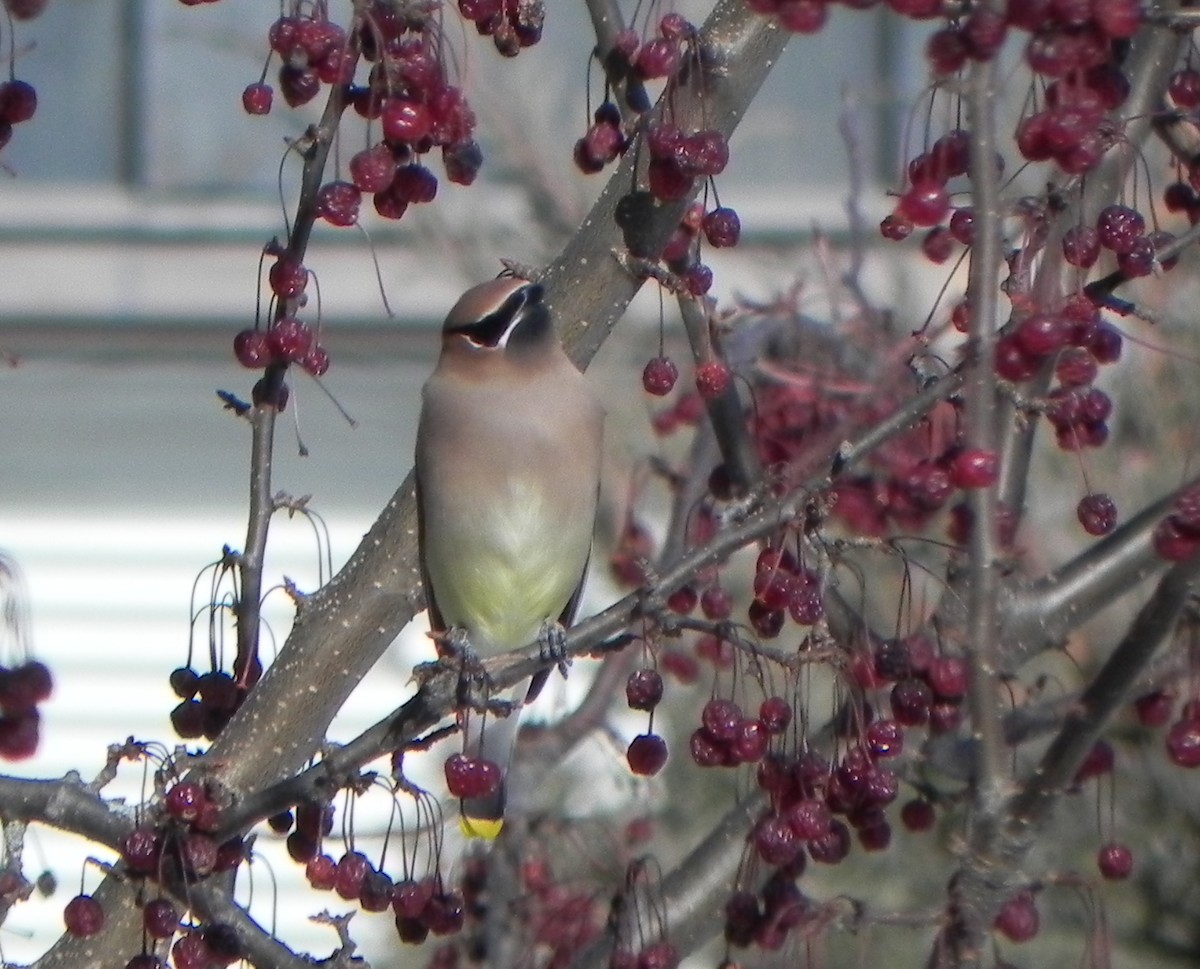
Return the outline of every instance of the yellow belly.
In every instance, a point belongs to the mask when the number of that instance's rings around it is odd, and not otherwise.
[[[465,629],[475,649],[484,655],[534,642],[544,621],[557,620],[580,582],[591,547],[592,515],[567,516],[556,514],[534,487],[511,481],[504,500],[476,510],[467,520],[443,524],[436,535],[429,535],[430,552],[427,563],[437,602],[445,623]]]

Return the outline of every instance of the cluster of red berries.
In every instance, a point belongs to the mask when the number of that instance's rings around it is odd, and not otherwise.
[[[622,128],[620,112],[616,105],[606,100],[593,112],[593,122],[583,136],[576,141],[573,152],[574,161],[578,169],[585,174],[597,173],[625,152],[630,143]]]
[[[0,666],[0,758],[13,761],[28,758],[36,752],[40,735],[40,717],[38,706],[50,697],[53,686],[51,672],[42,662],[30,660],[13,667]]]
[[[724,361],[714,359],[697,364],[695,372],[695,384],[701,400],[712,400],[721,396],[732,382],[732,373]],[[648,361],[643,371],[642,379],[643,389],[652,396],[666,396],[674,389],[679,375],[678,367],[670,357],[658,356]],[[686,410],[695,413],[686,423],[695,423],[703,413],[702,407],[694,407],[700,400],[693,398],[686,402],[681,401],[671,412],[676,419],[671,421],[669,428],[659,428],[661,434],[675,429]]]
[[[630,236],[647,211],[647,206],[630,202],[677,201],[693,193],[698,179],[711,179],[723,172],[729,161],[729,147],[724,134],[712,128],[685,133],[671,119],[668,100],[668,113],[644,126],[643,141],[648,156],[647,185],[649,194],[634,192],[618,205],[617,220],[625,231],[631,253],[644,254]],[[697,29],[681,15],[671,12],[660,18],[655,36],[644,41],[633,28],[621,31],[606,65],[611,77],[645,80],[664,78],[673,84],[692,53]],[[706,214],[703,206],[691,207],[662,253],[656,253],[683,281],[693,295],[704,295],[712,285],[712,272],[698,259],[700,231],[714,248],[736,246],[740,236],[740,222],[734,209],[718,206]],[[596,173],[625,153],[631,143],[624,130],[618,107],[606,101],[594,112],[592,124],[574,146],[576,166],[587,175]],[[662,394],[669,393],[668,389],[650,392]]]
[[[651,731],[634,737],[627,749],[627,763],[634,774],[645,776],[654,776],[662,770],[668,760],[668,749],[665,740],[659,735]],[[644,668],[635,671],[629,675],[626,685],[626,698],[628,706],[634,710],[652,713],[663,698],[664,686],[661,674],[654,668]]]
[[[1158,251],[1171,244],[1176,236],[1165,231],[1146,232],[1145,220],[1138,210],[1119,204],[1112,204],[1101,210],[1094,226],[1083,225],[1073,227],[1064,234],[1062,244],[1064,259],[1070,264],[1086,269],[1094,266],[1103,248],[1115,254],[1118,269],[1127,279],[1150,275],[1156,266],[1167,272],[1177,264],[1177,256],[1158,260]]]
[[[245,699],[250,689],[256,684],[262,673],[262,663],[256,658],[249,664],[249,668],[235,676],[217,668],[201,675],[191,667],[181,667],[173,670],[169,677],[170,686],[181,702],[171,711],[170,718],[176,732],[182,739],[216,739]]]
[[[735,767],[741,764],[757,763],[767,754],[772,737],[782,735],[791,721],[791,707],[782,697],[772,696],[762,702],[757,717],[747,717],[738,704],[732,700],[717,698],[709,700],[702,709],[701,724],[690,736],[689,747],[692,758],[700,767]]]
[[[428,202],[436,195],[437,178],[426,168],[413,159],[439,147],[448,179],[464,185],[473,183],[483,159],[474,137],[476,119],[460,87],[449,82],[446,73],[441,35],[428,10],[414,6],[401,11],[378,0],[357,10],[349,32],[326,18],[323,6],[303,6],[274,22],[267,34],[272,51],[283,60],[278,79],[285,99],[293,108],[314,99],[323,83],[344,85],[347,102],[367,121],[378,121],[383,140],[355,154],[350,162],[351,181],[335,180],[322,187],[317,202],[319,215],[336,226],[356,224],[363,194],[372,195],[377,214],[398,220],[410,204]],[[536,42],[541,33],[541,4],[526,0],[462,0],[460,12],[507,53]],[[242,98],[250,114],[265,114],[271,109],[271,88],[261,82],[248,86]],[[365,85],[354,85],[359,57],[371,65]]]
[[[156,879],[178,877],[191,880],[205,877],[215,872],[232,871],[246,860],[246,846],[242,838],[236,836],[223,843],[218,843],[213,836],[220,823],[220,806],[217,798],[203,783],[189,779],[179,781],[168,790],[163,802],[163,819],[160,823],[142,822],[123,839],[121,852],[127,871],[134,876]]]
[[[857,683],[863,690],[878,690],[890,686],[889,701],[893,719],[904,727],[928,726],[932,733],[947,733],[957,729],[964,717],[962,706],[968,687],[968,667],[963,657],[938,653],[933,643],[921,634],[904,638],[881,641],[871,653],[860,653],[854,658],[851,669]],[[863,709],[863,717],[870,721],[871,713],[869,706]]]
[[[1167,561],[1178,562],[1188,560],[1200,550],[1200,487],[1192,487],[1180,493],[1174,501],[1171,512],[1156,526],[1153,536],[1154,548],[1158,555]]]
[[[746,0],[748,7],[754,12],[774,17],[783,29],[799,34],[812,34],[820,31],[828,18],[828,9],[830,5],[826,0]],[[877,0],[849,0],[845,5],[853,8],[865,9],[875,4]]]
[[[748,609],[748,618],[755,631],[765,639],[779,636],[788,615],[797,625],[810,626],[820,621],[824,615],[820,577],[800,562],[791,552],[779,547],[770,547],[761,551],[757,557],[753,585],[754,598]]]
[[[549,969],[566,969],[602,932],[607,909],[589,886],[575,878],[557,877],[545,857],[533,856],[523,860],[520,867],[520,882],[525,891],[521,907],[527,912],[533,943],[540,950],[549,952],[548,960],[539,963]],[[487,871],[473,872],[469,867],[463,878],[463,890],[469,917],[473,919],[487,911],[475,902],[486,887]]]
[[[522,48],[533,46],[541,40],[545,13],[543,0],[458,0],[459,10],[463,17],[473,23],[481,36],[491,36],[498,52],[505,57],[516,57]]]
[[[654,36],[644,39],[634,28],[626,28],[618,33],[608,65],[610,71],[620,78],[634,78],[641,80],[670,79],[678,73],[688,54],[688,46],[695,38],[696,28],[682,15],[671,11],[660,19]]]
[[[438,874],[417,881],[408,875],[398,881],[376,866],[361,852],[349,848],[337,859],[322,850],[323,841],[332,831],[334,811],[332,806],[302,803],[294,811],[283,811],[268,820],[274,833],[287,835],[287,850],[292,859],[306,866],[306,876],[313,889],[335,892],[341,899],[357,902],[366,912],[384,912],[392,908],[401,940],[415,945],[424,942],[429,933],[444,935],[458,931],[462,925],[462,898],[458,893],[445,890]]]
[[[219,823],[220,809],[216,796],[202,782],[186,779],[175,782],[166,792],[158,822],[143,821],[122,839],[121,854],[127,874],[133,878],[165,881],[201,879],[216,872],[233,871],[248,858],[244,839],[236,836],[219,845],[212,835]],[[160,897],[140,902],[146,940],[166,941],[179,934],[172,949],[173,964],[179,969],[208,968],[230,965],[244,955],[232,927],[219,923],[182,927],[180,910],[168,899]],[[67,931],[76,937],[87,938],[100,932],[106,919],[99,901],[86,893],[69,901],[63,912]],[[151,969],[164,965],[158,957],[144,951],[128,960],[127,969]]]
[[[929,229],[922,242],[923,252],[929,260],[937,264],[944,262],[953,254],[955,242],[968,247],[973,243],[974,213],[970,207],[952,208],[949,184],[954,178],[968,174],[970,158],[970,142],[968,133],[961,129],[954,129],[936,140],[931,148],[913,158],[907,168],[908,186],[899,198],[895,211],[884,218],[879,229],[886,240],[898,242],[907,239],[918,226]],[[1002,162],[997,157],[996,165],[1002,167]]]

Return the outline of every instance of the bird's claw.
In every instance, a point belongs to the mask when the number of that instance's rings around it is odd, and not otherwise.
[[[437,637],[441,664],[459,671],[460,676],[459,693],[464,700],[481,695],[487,696],[493,692],[494,684],[481,659],[471,644],[467,632],[460,627],[453,627]]]
[[[538,637],[539,657],[544,662],[553,662],[561,674],[565,678],[571,663],[571,659],[566,650],[566,631],[563,625],[557,621],[545,620],[540,628]]]

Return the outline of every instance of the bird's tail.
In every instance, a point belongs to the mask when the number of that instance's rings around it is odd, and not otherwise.
[[[502,831],[507,792],[507,777],[516,739],[520,711],[518,706],[507,717],[485,716],[473,713],[467,723],[464,755],[468,757],[484,758],[493,762],[501,769],[501,781],[493,792],[483,797],[464,799],[461,803],[460,825],[467,837],[494,840]],[[510,698],[519,703],[525,692],[523,687]]]

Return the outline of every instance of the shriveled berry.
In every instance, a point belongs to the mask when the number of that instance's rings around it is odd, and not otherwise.
[[[733,208],[721,207],[713,210],[705,215],[702,224],[702,229],[707,240],[715,248],[736,246],[740,237],[740,220]]]
[[[1112,531],[1117,521],[1117,508],[1111,497],[1102,493],[1090,493],[1080,499],[1077,508],[1077,516],[1085,531],[1094,536],[1105,535]]]

